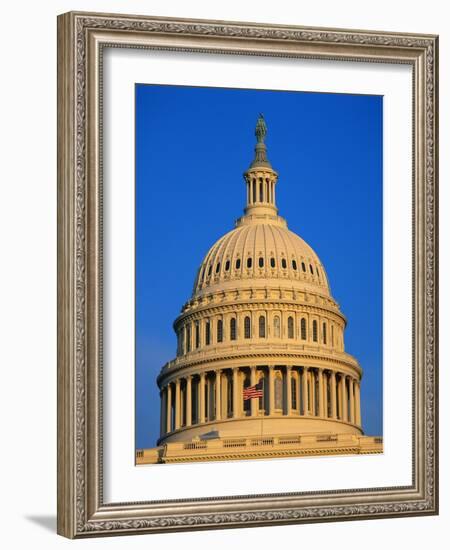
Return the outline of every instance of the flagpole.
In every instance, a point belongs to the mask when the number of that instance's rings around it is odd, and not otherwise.
[[[262,388],[263,394],[262,398],[263,410],[263,414],[261,418],[261,440],[263,436],[263,421],[265,413],[265,379],[263,376],[262,381]]]

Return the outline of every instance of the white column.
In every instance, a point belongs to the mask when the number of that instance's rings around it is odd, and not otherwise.
[[[354,380],[353,378],[349,378],[349,383],[350,403],[350,421],[351,423],[355,423],[355,410],[354,389]]]
[[[328,418],[328,376],[326,372],[324,370],[323,375],[323,414],[325,418]]]
[[[205,423],[205,378],[206,374],[207,373],[203,372],[200,374],[199,393],[198,403],[199,407],[199,412],[198,414],[200,423]]]
[[[307,367],[303,367],[302,378],[302,395],[303,411],[303,415],[307,416],[308,414],[309,416],[309,405],[308,384],[309,370]]]
[[[192,422],[192,376],[187,376],[186,379],[186,426],[191,426]]]
[[[215,387],[216,393],[215,391],[216,399],[216,410],[215,417],[216,421],[221,419],[221,370],[217,370],[216,372]]]
[[[292,391],[291,384],[291,366],[286,366],[286,401],[285,408],[287,416],[291,415],[291,408],[292,402],[291,395]]]
[[[269,415],[272,415],[274,411],[274,368],[271,364],[269,367]]]
[[[172,421],[171,415],[172,401],[172,394],[171,385],[169,382],[166,387],[166,393],[167,391],[166,400],[166,433],[170,433],[172,430],[171,431]]]
[[[337,418],[336,397],[336,375],[334,371],[332,371],[330,376],[331,376],[330,384],[331,402],[331,418],[335,419]]]
[[[348,408],[347,397],[346,384],[346,380],[344,375],[342,375],[340,385],[341,383],[341,411],[342,409],[341,419],[346,422],[348,421]]]
[[[258,399],[254,398],[250,400],[251,410],[251,416],[253,417],[257,416],[258,412]],[[256,384],[256,367],[252,366],[250,370],[250,385],[253,386]]]
[[[176,380],[175,391],[175,429],[179,429],[181,424],[181,391],[180,393],[181,388],[180,385],[181,381],[179,378]]]
[[[315,370],[311,369],[310,372],[310,381],[311,401],[311,413],[314,417],[316,414],[316,402],[315,381]]]
[[[355,386],[355,397],[356,419],[356,424],[361,427],[361,418],[360,397],[360,385],[358,381],[356,381]]]
[[[320,417],[324,417],[324,410],[323,389],[323,373],[322,369],[318,369],[318,401],[319,399],[318,406],[318,414]]]
[[[239,400],[238,379],[238,375],[239,371],[238,368],[234,368],[232,372],[233,374],[233,418],[238,418],[240,415]]]

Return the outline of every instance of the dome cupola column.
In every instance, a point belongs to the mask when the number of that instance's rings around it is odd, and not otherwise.
[[[257,141],[255,148],[255,156],[248,170],[244,173],[244,177],[247,188],[247,202],[245,210],[245,215],[268,216],[278,215],[275,200],[275,187],[277,182],[278,174],[272,167],[267,157],[267,148],[264,141],[267,133],[267,127],[263,116],[261,113],[256,123],[255,134]]]

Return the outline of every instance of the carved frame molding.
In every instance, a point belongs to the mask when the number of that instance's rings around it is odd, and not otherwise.
[[[58,17],[58,533],[71,538],[87,536],[265,525],[434,514],[438,513],[437,321],[437,118],[438,36],[215,21],[210,21],[71,12]],[[103,47],[124,47],[246,55],[405,63],[413,67],[414,117],[413,224],[413,394],[414,398],[413,437],[413,484],[407,487],[258,495],[186,500],[104,504],[102,497],[102,203],[101,108],[102,51]]]

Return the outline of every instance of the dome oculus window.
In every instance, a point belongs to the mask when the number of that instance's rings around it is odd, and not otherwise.
[[[259,267],[262,268],[264,267],[264,259],[263,257],[259,257],[258,262]]]
[[[219,273],[220,269],[220,264],[221,266],[220,262],[219,262],[216,267],[216,271],[215,269],[216,274]]]
[[[252,258],[250,257],[248,258],[247,259],[247,268],[251,268],[252,266]]]
[[[296,272],[297,268],[297,264],[295,259],[293,259],[292,262],[292,267]]]
[[[230,267],[230,260],[227,260],[225,264],[225,271],[229,271]]]
[[[238,259],[236,259],[235,265],[235,269],[238,269],[236,270],[240,269],[241,265],[241,261],[239,257]]]
[[[306,266],[304,262],[301,263],[302,267],[302,271],[305,272],[306,272]]]
[[[275,262],[275,258],[272,257],[270,260],[270,262],[271,268],[275,268],[276,264]]]
[[[212,265],[210,265],[208,271],[208,277],[211,276],[212,270]]]
[[[310,263],[309,265],[310,271],[312,275],[314,274],[312,265]]]
[[[281,262],[283,270],[284,269],[288,268],[287,267],[287,263],[285,258],[282,258]]]

